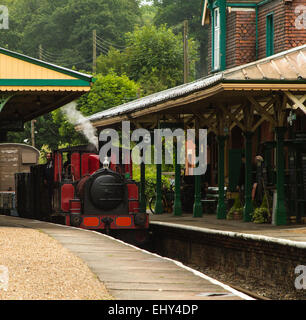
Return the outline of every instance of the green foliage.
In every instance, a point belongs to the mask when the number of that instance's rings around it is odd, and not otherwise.
[[[37,149],[41,149],[44,144],[48,144],[51,149],[55,149],[58,145],[59,129],[59,125],[53,122],[51,113],[40,117],[36,119],[35,126],[35,145]],[[25,125],[24,131],[20,132],[8,132],[8,141],[16,143],[26,143],[31,144],[31,122],[27,122]]]
[[[252,221],[255,223],[267,223],[271,222],[271,214],[268,208],[268,200],[266,195],[265,194],[262,203],[260,207],[255,209],[253,214],[252,217]]]
[[[142,21],[143,25],[153,25],[154,19],[157,12],[157,8],[155,6],[149,5],[144,5],[140,7],[140,9],[142,17]]]
[[[158,9],[153,23],[158,26],[166,23],[170,27],[172,27],[175,33],[180,33],[183,29],[183,21],[188,19],[189,38],[193,38],[198,44],[198,51],[200,58],[197,62],[196,67],[196,78],[202,77],[207,75],[208,55],[208,33],[209,29],[206,25],[204,28],[201,24],[201,20],[204,0],[198,0],[188,1],[184,0],[154,0],[154,6]]]
[[[235,199],[234,203],[232,207],[227,214],[226,218],[229,220],[233,219],[233,215],[236,211],[238,213],[241,218],[242,218],[243,212],[243,207],[242,207],[239,194],[238,193],[235,197]]]
[[[7,47],[12,50],[21,52],[34,57],[38,57],[38,49],[41,44],[47,51],[44,55],[44,59],[70,68],[74,65],[87,70],[91,70],[92,56],[92,31],[96,28],[97,34],[102,40],[122,45],[124,33],[133,30],[135,24],[141,24],[141,15],[138,0],[27,0],[4,0],[0,3],[8,6],[9,12],[10,30],[0,30],[0,37],[1,41],[0,46]]]
[[[142,95],[146,95],[182,84],[183,80],[183,40],[181,34],[175,35],[172,30],[163,25],[158,27],[147,25],[142,27],[136,27],[134,31],[126,34],[126,49],[121,52],[115,49],[111,49],[107,56],[100,56],[97,60],[97,71],[105,75],[110,69],[119,74],[127,74],[129,78],[139,83],[142,90]],[[191,76],[190,80],[193,80],[194,68],[195,62],[197,58],[196,51],[196,45],[191,38],[189,42],[191,66],[190,71]]]
[[[90,115],[110,108],[124,103],[133,100],[137,98],[137,93],[138,87],[136,83],[128,78],[126,75],[119,76],[112,72],[104,76],[99,74],[94,77],[97,79],[93,86],[91,90],[88,94],[84,95],[79,99],[78,106],[83,115]]]
[[[148,202],[153,196],[155,196],[156,190],[156,165],[146,165],[145,195]],[[140,166],[134,165],[133,168],[133,179],[138,182],[140,182]],[[162,188],[170,189],[170,179],[168,176],[162,175]]]

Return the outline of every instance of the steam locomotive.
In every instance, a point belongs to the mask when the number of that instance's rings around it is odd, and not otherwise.
[[[139,244],[146,241],[149,224],[148,214],[139,212],[138,187],[133,179],[132,163],[122,165],[114,163],[113,158],[101,164],[97,151],[90,146],[78,146],[57,150],[53,152],[52,156],[54,179],[52,190],[52,204],[50,220],[55,221],[61,219],[66,225],[88,229],[100,230],[108,234],[117,235],[125,240]],[[41,191],[47,189],[43,186],[44,174],[44,165],[32,166],[31,173],[31,183],[25,184],[22,178],[16,179],[17,203],[20,194],[24,196],[24,192],[34,195],[34,201],[40,203],[36,212],[46,207],[46,200],[41,201],[42,195],[35,196],[35,190],[40,189]],[[130,151],[120,149],[120,153]],[[23,204],[19,200],[18,209]],[[49,193],[49,201],[51,197]]]

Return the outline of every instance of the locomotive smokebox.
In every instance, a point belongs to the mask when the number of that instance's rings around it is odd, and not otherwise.
[[[83,204],[83,212],[86,212],[86,214],[122,214],[128,212],[128,191],[125,179],[119,174],[111,170],[107,169],[100,169],[87,179],[85,183],[84,190],[84,195],[85,196],[81,197]]]

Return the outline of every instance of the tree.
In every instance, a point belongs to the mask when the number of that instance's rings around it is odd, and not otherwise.
[[[100,74],[96,75],[96,80],[90,92],[79,99],[78,104],[78,108],[83,114],[88,116],[93,114],[127,102],[133,100],[137,98],[138,85],[133,81],[129,79],[126,75],[119,76],[112,72],[104,76]]]
[[[26,0],[4,0],[3,2],[9,7],[10,30],[0,30],[0,46],[4,46],[8,48],[37,58],[39,45],[43,46],[42,58],[47,61],[71,68],[73,66],[87,70],[91,70],[92,56],[92,32],[95,28],[99,36],[105,41],[116,43],[120,46],[123,42],[123,33],[133,30],[135,23],[141,23],[141,15],[138,0]]]
[[[207,52],[208,48],[207,44],[208,34],[208,28],[201,25],[201,21],[203,6],[203,0],[195,0],[191,1],[181,0],[154,0],[154,5],[157,9],[156,15],[154,19],[154,23],[158,26],[166,23],[168,26],[173,27],[174,33],[179,33],[183,28],[183,21],[188,19],[189,31],[189,35],[199,42],[199,51],[200,59],[197,65],[197,78],[203,76],[207,75]]]
[[[98,71],[104,74],[112,69],[120,74],[125,73],[133,80],[140,84],[144,96],[159,91],[176,86],[183,83],[183,42],[181,34],[175,35],[172,31],[164,25],[157,27],[148,25],[141,27],[136,27],[134,31],[126,34],[126,49],[121,52],[115,49],[110,50],[107,56],[101,55],[98,59],[97,67]],[[190,70],[191,78],[194,78],[194,62],[196,61],[195,46],[194,42],[190,39],[190,56],[192,61]]]

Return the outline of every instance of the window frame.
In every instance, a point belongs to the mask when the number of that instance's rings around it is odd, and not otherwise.
[[[273,55],[274,53],[274,13],[272,12],[266,15],[266,55],[267,57]]]

